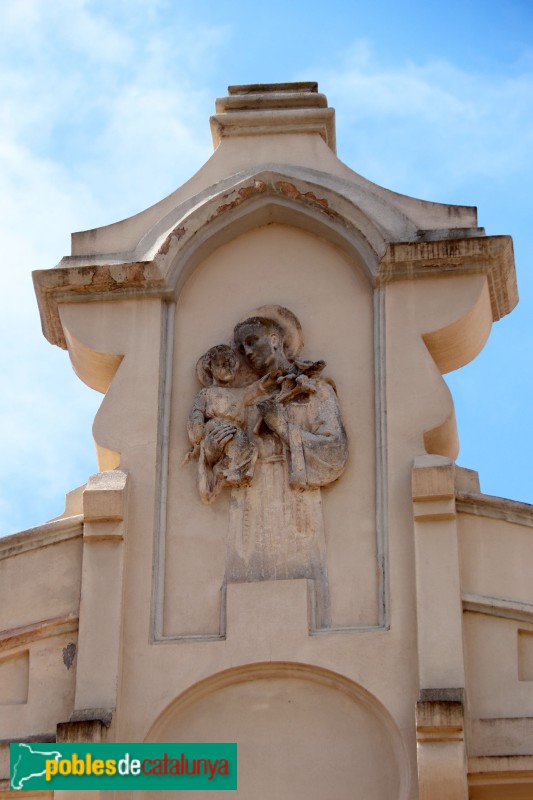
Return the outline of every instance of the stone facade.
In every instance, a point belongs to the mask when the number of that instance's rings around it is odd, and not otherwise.
[[[442,374],[463,366],[481,351],[493,323],[512,310],[517,300],[512,244],[509,236],[485,236],[474,208],[442,205],[398,195],[361,178],[336,157],[334,112],[314,83],[230,87],[211,120],[215,154],[185,185],[153,207],[115,225],[73,235],[72,252],[56,268],[33,273],[44,333],[50,342],[67,349],[78,377],[105,395],[93,427],[101,471],[68,497],[63,517],[0,540],[0,732],[6,753],[1,776],[8,779],[8,741],[238,741],[240,798],[405,800],[506,800],[533,797],[533,509],[528,505],[481,494],[476,473],[456,466],[458,442],[453,403]]]

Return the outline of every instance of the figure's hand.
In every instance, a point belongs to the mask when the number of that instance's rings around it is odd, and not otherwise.
[[[279,380],[279,376],[281,375],[282,370],[276,370],[268,373],[260,379],[259,384],[259,388],[261,391],[266,393],[270,388],[274,387],[278,384]]]
[[[198,445],[202,440],[204,432],[204,422],[193,422],[189,427],[189,437],[192,445]]]
[[[220,422],[206,435],[204,442],[204,453],[209,464],[213,464],[219,460],[223,454],[225,445],[230,441],[237,432],[237,428],[232,424],[224,422]]]
[[[283,441],[287,441],[287,423],[281,406],[274,400],[269,399],[260,402],[256,405],[260,414],[267,426],[274,432],[279,435]]]

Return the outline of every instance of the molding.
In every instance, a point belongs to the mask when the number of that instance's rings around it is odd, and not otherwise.
[[[476,493],[462,492],[458,491],[456,495],[456,508],[457,512],[502,520],[524,526],[533,527],[533,505],[500,497]]]
[[[519,622],[533,624],[533,604],[518,602],[504,599],[481,595],[464,593],[462,596],[463,611],[482,614],[509,619]]]
[[[512,240],[511,236],[478,236],[460,239],[444,239],[432,241],[390,243],[380,265],[378,280],[382,285],[395,281],[473,274],[482,274],[487,275],[493,320],[496,321],[512,311],[518,300]]]
[[[0,747],[14,743],[56,743],[56,733],[42,733],[40,734],[34,734],[21,737],[0,738]]]
[[[336,181],[321,185],[321,173],[298,170],[298,176],[281,171],[262,168],[220,183],[174,210],[148,232],[148,238],[153,241],[147,254],[147,234],[141,239],[143,254],[130,253],[101,256],[98,262],[78,256],[64,259],[57,268],[33,271],[33,280],[44,334],[50,342],[66,349],[67,345],[59,314],[58,304],[93,299],[117,300],[140,295],[170,299],[179,293],[181,286],[200,260],[207,256],[209,249],[223,243],[228,235],[274,221],[299,225],[327,238],[347,252],[356,254],[371,283],[379,258],[385,250],[383,231],[370,216],[354,199],[340,192],[345,188]],[[283,219],[276,220],[276,208],[281,208]],[[258,221],[257,214],[265,218]]]
[[[520,778],[526,784],[533,784],[533,755],[521,755],[517,756],[504,755],[500,756],[492,756],[472,757],[468,759],[468,779],[469,785],[484,784],[506,784],[510,779],[516,784]]]
[[[333,108],[307,107],[293,108],[275,108],[247,110],[231,110],[211,116],[210,122],[213,144],[215,149],[219,146],[223,138],[235,136],[297,134],[319,134],[331,150],[336,153],[335,113]]]
[[[314,170],[294,168],[288,173],[287,165],[265,164],[223,180],[173,209],[146,232],[133,251],[109,255],[65,257],[54,269],[34,271],[33,278],[44,334],[51,343],[67,348],[58,308],[59,303],[144,296],[170,299],[190,273],[177,268],[186,266],[190,272],[199,260],[207,255],[208,249],[225,242],[230,230],[242,232],[252,226],[278,221],[305,227],[329,239],[349,253],[356,253],[371,282],[385,285],[393,281],[470,274],[487,274],[494,320],[510,312],[517,301],[512,241],[509,236],[450,238],[459,234],[454,228],[439,229],[431,233],[442,238],[431,241],[415,241],[418,228],[402,209],[391,207],[370,185],[365,190]],[[297,109],[288,113],[325,113],[331,109]],[[222,116],[235,121],[246,112],[230,112]],[[380,222],[376,222],[376,202],[379,206]],[[287,113],[283,111],[268,111],[257,114]]]
[[[18,555],[31,550],[49,546],[74,538],[83,537],[83,514],[66,517],[61,517],[38,526],[0,539],[0,560]]]
[[[59,314],[58,304],[69,300],[71,296],[96,294],[107,299],[126,290],[129,294],[150,291],[160,293],[164,291],[164,281],[156,264],[152,262],[137,262],[61,267],[45,270],[35,270],[32,274],[44,334],[51,343],[67,349],[64,333]]]
[[[228,97],[217,98],[215,105],[216,114],[210,118],[210,123],[214,147],[217,148],[223,137],[245,135],[297,133],[319,133],[330,148],[335,152],[335,110],[328,107],[326,95],[318,93],[318,84],[314,82],[238,85],[228,87]]]
[[[281,85],[276,86],[274,91],[262,92],[260,86],[247,87],[241,86],[229,86],[229,96],[216,98],[215,103],[216,114],[239,111],[254,111],[270,109],[278,110],[284,108],[290,109],[303,108],[328,108],[326,95],[317,91],[318,85],[309,83],[307,85],[296,88],[289,84],[286,89]]]
[[[24,626],[14,628],[0,632],[0,651],[10,649],[22,645],[27,645],[34,641],[46,638],[68,634],[78,631],[78,616],[71,614],[61,616],[44,620]]]
[[[376,471],[375,476],[375,509],[379,608],[379,624],[375,629],[388,629],[390,625],[390,591],[389,568],[388,527],[388,459],[387,436],[386,333],[386,313],[385,290],[377,287],[374,291],[374,327],[373,331],[374,341],[374,398]]]
[[[173,359],[175,327],[175,303],[165,303],[162,308],[161,325],[160,377],[158,411],[156,485],[154,530],[154,544],[153,555],[150,642],[158,642],[168,640],[163,634],[165,564],[167,520],[167,506],[170,428],[172,396]],[[207,638],[222,638],[218,635]]]

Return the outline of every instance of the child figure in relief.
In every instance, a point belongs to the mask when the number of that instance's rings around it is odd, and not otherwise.
[[[198,458],[198,483],[201,500],[210,504],[224,486],[241,486],[249,484],[253,476],[258,450],[244,429],[246,406],[265,393],[259,380],[247,386],[237,386],[236,381],[239,368],[239,360],[235,351],[226,344],[213,347],[199,359],[196,369],[199,380],[204,386],[195,397],[188,421],[187,430],[192,447],[185,457],[185,464],[192,458]]]

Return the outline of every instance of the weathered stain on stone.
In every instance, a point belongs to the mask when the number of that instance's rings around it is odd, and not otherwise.
[[[175,239],[178,241],[184,236],[186,231],[185,227],[180,227],[175,229],[169,234],[160,248],[159,251],[160,254],[164,255],[168,254],[172,240]]]
[[[303,192],[298,189],[294,184],[287,181],[279,181],[272,185],[260,180],[255,180],[253,185],[245,186],[237,190],[237,193],[229,193],[225,195],[227,202],[217,207],[216,216],[224,213],[238,206],[244,201],[258,194],[264,193],[269,189],[282,194],[293,199],[299,199],[314,205],[318,205],[330,216],[338,216],[329,207],[329,203],[327,199],[318,197],[311,191]]]
[[[285,195],[295,199],[298,198],[301,194],[297,188],[291,183],[284,181],[279,181],[277,184],[278,189]]]
[[[221,214],[241,204],[245,200],[255,195],[264,193],[267,188],[267,184],[263,181],[259,180],[255,180],[253,185],[241,187],[237,193],[239,195],[229,202],[218,207],[216,213]]]
[[[304,199],[320,206],[330,214],[329,204],[326,198],[318,198],[312,191],[302,192],[292,183],[284,181],[278,181],[277,186],[278,190],[285,195],[294,199]]]
[[[53,275],[51,270],[48,279],[51,285],[45,288],[44,292],[54,292],[58,291],[75,293],[83,291],[85,293],[115,291],[125,288],[144,288],[162,285],[162,279],[152,277],[155,271],[152,262],[135,262],[123,264],[107,264],[72,268],[68,270],[55,270]]]
[[[64,647],[62,652],[63,656],[63,661],[67,669],[70,669],[73,663],[76,653],[77,649],[75,643],[70,643]]]
[[[126,273],[124,281],[128,286],[141,286],[146,284],[147,280],[145,265],[142,263],[133,263],[126,266]]]
[[[307,192],[302,195],[303,197],[307,198],[320,205],[326,209],[330,206],[326,198],[318,198],[315,194],[311,192]]]
[[[105,737],[105,732],[104,725],[100,719],[92,719],[91,720],[73,721],[58,723],[56,729],[56,742],[61,743],[101,742]]]
[[[266,188],[266,184],[264,181],[256,180],[253,186],[247,187],[241,187],[238,191],[239,195],[243,200],[255,194],[259,194],[265,192]]]

